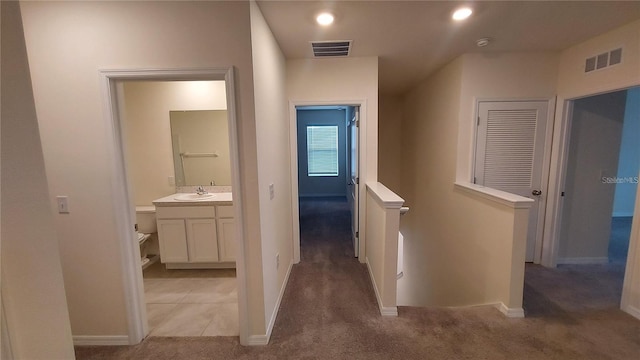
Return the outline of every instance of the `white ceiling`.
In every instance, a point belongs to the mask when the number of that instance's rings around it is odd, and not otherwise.
[[[313,58],[309,41],[336,40],[353,40],[351,56],[379,56],[379,79],[380,91],[384,93],[400,93],[404,92],[444,64],[462,54],[470,52],[525,51],[558,51],[612,29],[640,18],[640,1],[481,1],[469,2],[447,1],[378,1],[374,0],[304,1],[258,0],[259,5],[281,48],[287,58]],[[474,15],[463,23],[454,23],[450,18],[451,11],[463,4],[470,4],[474,9]],[[331,10],[336,17],[335,24],[326,28],[318,26],[314,19],[316,14],[323,10]],[[476,40],[483,37],[489,37],[493,40],[489,46],[481,49],[476,46]]]

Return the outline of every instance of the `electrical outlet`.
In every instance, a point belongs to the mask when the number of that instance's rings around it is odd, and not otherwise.
[[[57,199],[57,203],[58,213],[62,214],[66,214],[70,213],[68,205],[68,197],[66,196],[57,196],[56,199]]]
[[[275,194],[274,193],[274,185],[275,184],[271,183],[269,185],[269,191],[270,199],[274,199]]]
[[[279,257],[279,253],[277,253],[276,256],[276,269],[280,268],[279,267],[280,262]]]
[[[169,186],[174,186],[175,184],[175,177],[173,176],[169,176],[168,178],[168,182]]]

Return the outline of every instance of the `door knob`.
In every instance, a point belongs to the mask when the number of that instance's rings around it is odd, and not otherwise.
[[[542,194],[542,191],[540,190],[535,189],[532,191],[532,195],[538,196]]]

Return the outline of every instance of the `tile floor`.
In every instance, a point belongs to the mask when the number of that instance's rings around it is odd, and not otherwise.
[[[235,277],[226,277],[206,278],[202,277],[190,278],[169,277],[159,278],[150,278],[144,277],[144,285],[150,336],[239,336],[237,288]]]

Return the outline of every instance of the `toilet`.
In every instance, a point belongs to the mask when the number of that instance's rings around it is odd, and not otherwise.
[[[157,240],[157,232],[156,213],[155,206],[136,206],[137,241],[139,242],[140,247],[141,265],[143,270],[159,260],[159,248]]]
[[[157,232],[156,213],[155,206],[136,206],[136,221],[138,228],[139,233],[147,234],[151,234]]]

